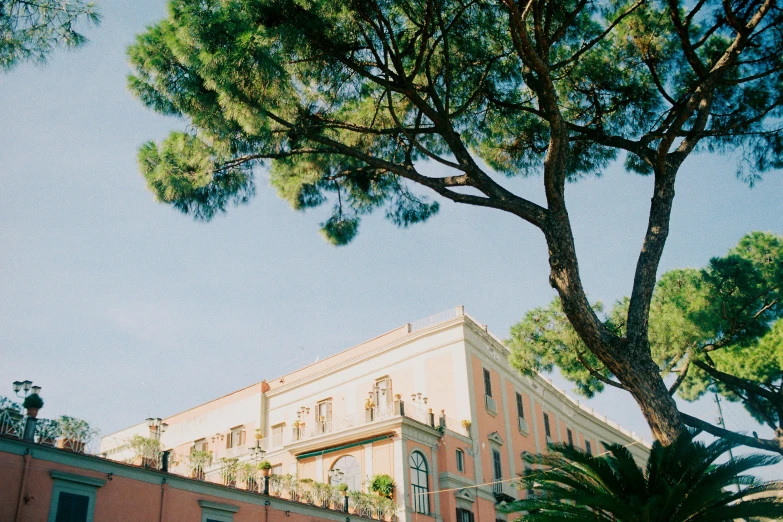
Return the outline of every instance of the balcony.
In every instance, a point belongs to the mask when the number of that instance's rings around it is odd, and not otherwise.
[[[493,397],[489,395],[485,395],[485,405],[488,412],[493,415],[497,415],[497,408],[496,403]]]

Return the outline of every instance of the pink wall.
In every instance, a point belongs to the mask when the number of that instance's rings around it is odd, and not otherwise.
[[[200,521],[202,510],[197,501],[202,500],[239,506],[239,511],[234,514],[234,522],[261,522],[281,520],[288,522],[308,522],[335,519],[336,515],[326,518],[296,512],[298,505],[291,503],[283,504],[292,511],[287,517],[282,510],[236,499],[188,491],[167,485],[145,482],[116,474],[96,491],[94,520],[98,522],[108,521],[115,522],[179,522],[187,520]],[[107,480],[107,474],[78,467],[29,457],[24,495],[28,502],[23,502],[19,522],[43,522],[48,520],[54,482],[49,473],[52,469],[83,476]],[[0,521],[14,522],[26,457],[5,452],[0,453]],[[269,496],[271,503],[280,505],[283,501]],[[91,457],[84,457],[86,462],[93,461]],[[353,513],[350,518],[360,520]],[[126,467],[118,465],[117,469],[121,470]],[[161,499],[164,507],[161,512]]]

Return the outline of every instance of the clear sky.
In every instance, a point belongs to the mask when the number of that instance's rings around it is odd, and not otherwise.
[[[442,202],[440,214],[427,223],[401,231],[377,215],[363,221],[358,238],[348,247],[332,248],[317,233],[326,212],[297,213],[276,197],[263,176],[258,181],[258,196],[249,204],[207,223],[198,223],[153,200],[136,168],[136,150],[146,139],[161,139],[182,122],[150,113],[126,91],[126,48],[140,31],[166,14],[163,0],[102,1],[103,25],[86,31],[92,43],[77,52],[55,53],[45,67],[25,64],[0,77],[0,395],[12,395],[11,381],[29,379],[41,386],[46,405],[41,416],[73,415],[89,420],[105,434],[152,416],[166,416],[337,352],[408,322],[459,304],[503,339],[527,310],[551,301],[544,239],[533,227],[500,212]],[[711,256],[724,254],[744,233],[757,229],[783,234],[783,176],[773,171],[752,190],[735,178],[732,158],[699,156],[688,161],[679,177],[670,237],[660,270],[705,264]],[[609,303],[629,293],[634,265],[644,232],[652,182],[613,167],[602,177],[567,187],[583,278],[591,298]],[[650,434],[636,405],[626,393],[611,392],[589,403],[603,414],[649,439]],[[730,429],[756,429],[739,408],[730,407],[725,419]],[[540,179],[510,181],[507,186],[540,200]],[[713,401],[684,407],[714,421],[717,414]]]

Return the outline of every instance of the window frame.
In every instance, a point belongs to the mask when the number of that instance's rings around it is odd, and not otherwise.
[[[551,428],[549,416],[547,412],[543,412],[543,421],[545,433],[546,438],[551,439],[552,437],[551,432]]]
[[[516,394],[517,412],[518,418],[519,418],[525,419],[524,410],[523,397],[521,393],[519,392],[515,392]]]
[[[56,470],[51,470],[49,474],[53,481],[51,498],[48,522],[56,522],[57,515],[57,511],[59,507],[60,495],[63,492],[87,497],[88,501],[86,521],[93,522],[97,493],[97,489],[105,484],[106,479],[101,479],[64,472]]]
[[[588,455],[592,456],[592,446],[590,440],[587,439],[587,437],[585,437],[585,451]]]
[[[283,422],[270,427],[270,439],[271,447],[275,448],[284,446],[283,445],[284,430],[287,423]],[[276,432],[279,428],[279,441],[276,440]]]
[[[415,512],[429,516],[431,512],[431,507],[429,491],[429,466],[425,456],[420,450],[415,450],[410,453],[409,460],[409,475],[411,487],[411,495],[412,507]],[[418,463],[414,461],[414,456],[417,456],[421,459]],[[419,484],[423,473],[424,485]],[[416,483],[414,483],[414,474],[416,477]],[[423,465],[423,469],[418,466]]]
[[[573,432],[570,428],[566,428],[567,437],[568,443],[569,446],[574,447],[574,439]]]
[[[485,396],[492,398],[493,397],[492,393],[492,389],[491,374],[490,370],[482,366],[483,371],[484,381],[484,386]]]
[[[465,471],[465,453],[462,449],[458,448],[456,450],[456,456],[457,470],[462,473],[466,472]]]
[[[239,510],[239,506],[199,499],[198,503],[201,508],[201,522],[233,522],[235,513]]]

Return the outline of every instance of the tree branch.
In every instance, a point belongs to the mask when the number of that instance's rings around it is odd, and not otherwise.
[[[735,442],[741,445],[777,453],[783,455],[783,436],[778,436],[774,439],[762,439],[745,435],[722,428],[682,412],[680,412],[680,416],[685,424],[694,428],[707,432],[714,436]]]

